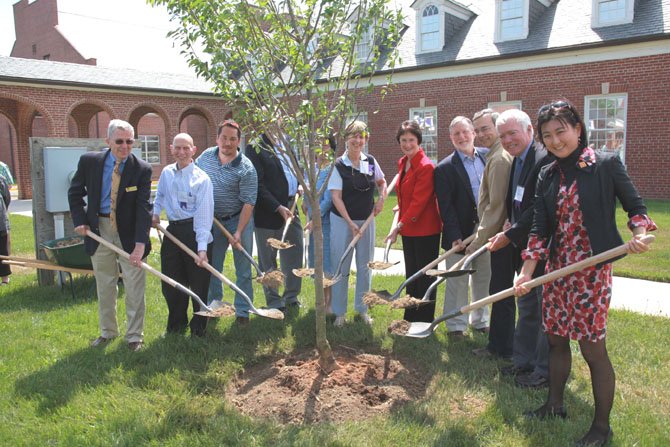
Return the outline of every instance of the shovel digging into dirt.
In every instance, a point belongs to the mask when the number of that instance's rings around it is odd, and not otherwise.
[[[283,230],[281,240],[278,240],[274,238],[269,238],[266,243],[273,248],[279,250],[287,249],[292,247],[295,245],[285,241],[286,235],[289,227],[293,219],[299,195],[297,192],[294,198],[293,204],[290,209],[290,217],[286,221]]]
[[[405,280],[399,287],[394,294],[392,294],[386,290],[375,291],[375,289],[364,294],[363,299],[364,303],[369,306],[376,304],[387,304],[399,298],[401,293],[407,285],[414,281],[452,254],[460,250],[459,247],[453,247],[447,251]],[[451,276],[459,276],[467,273],[467,271],[459,270],[451,273]],[[464,240],[462,244],[469,244],[474,238],[474,234]]]
[[[272,319],[284,319],[284,314],[277,309],[259,309],[254,306],[252,300],[240,289],[220,272],[213,267],[208,263],[204,263],[203,267],[219,279],[237,293],[244,298],[249,306],[249,313]],[[156,228],[161,232],[180,248],[195,260],[199,259],[197,254],[159,224]],[[197,315],[210,316],[209,312],[195,312]],[[218,312],[217,308],[214,312]]]
[[[204,311],[197,312],[197,314],[210,317],[217,318],[224,316],[234,315],[234,311],[231,312],[232,306],[224,306],[218,309],[214,310],[203,302],[199,296],[192,291],[176,281],[142,261],[139,267],[158,277],[163,281],[175,288],[181,292],[190,296],[195,299]],[[115,252],[126,259],[130,259],[130,255],[120,248],[104,239],[91,231],[87,230],[86,235]]]
[[[324,278],[323,283],[324,287],[330,287],[342,279],[342,266],[346,258],[367,229],[370,224],[374,219],[374,206],[373,210],[369,216],[359,229],[359,231],[352,239],[352,240],[346,248],[342,256],[339,261],[337,266],[335,272],[331,278]]]
[[[246,258],[247,258],[257,271],[257,275],[256,281],[265,286],[276,289],[284,283],[284,274],[279,270],[274,270],[266,273],[262,271],[257,263],[254,259],[244,248],[240,242],[233,247],[242,252]],[[227,239],[232,239],[232,235],[218,219],[214,218],[213,221]]]
[[[304,258],[303,262],[304,268],[300,268],[292,269],[293,274],[298,277],[305,278],[313,275],[316,269],[307,267],[309,265],[308,261],[309,243],[309,235],[310,231],[305,229],[304,234]]]
[[[411,323],[403,321],[393,322],[388,330],[397,335],[419,338],[425,338],[432,334],[441,322],[470,312],[514,295],[514,288],[512,287],[494,294],[470,304],[442,315],[430,323],[422,322],[415,322]],[[619,246],[599,254],[531,280],[525,284],[530,289],[534,288],[562,277],[606,261],[627,253],[626,243]],[[646,235],[641,239],[647,244],[652,243],[656,238],[652,235]]]

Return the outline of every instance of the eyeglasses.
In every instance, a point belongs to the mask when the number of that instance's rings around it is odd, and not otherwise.
[[[130,146],[134,144],[135,140],[133,139],[116,139],[114,141],[116,145],[121,145],[125,142],[126,144]]]
[[[351,167],[352,179],[352,185],[355,190],[361,192],[367,192],[370,188],[370,183],[366,174],[361,173],[353,168],[353,166]],[[356,181],[357,177],[362,178],[365,183],[365,187],[359,185],[363,185],[362,184],[361,180]],[[358,176],[355,174],[358,173]]]
[[[569,108],[570,104],[564,101],[557,101],[543,106],[538,110],[538,114],[542,114],[547,112],[551,109],[559,110],[566,107]]]

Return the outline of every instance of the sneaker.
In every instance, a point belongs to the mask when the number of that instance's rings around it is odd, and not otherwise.
[[[373,320],[369,315],[368,313],[364,313],[360,314],[360,316],[361,320],[368,325],[372,325],[373,321]]]
[[[334,322],[334,326],[337,327],[341,327],[345,324],[346,320],[346,317],[344,316],[337,316]]]

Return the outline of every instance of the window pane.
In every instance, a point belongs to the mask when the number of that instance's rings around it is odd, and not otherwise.
[[[430,50],[439,48],[439,24],[438,11],[435,6],[431,5],[424,10],[421,25],[421,50]]]
[[[503,0],[501,4],[500,17],[500,39],[505,40],[522,37],[524,29],[524,15],[523,0]]]
[[[602,22],[610,22],[619,21],[625,19],[626,13],[626,0],[601,0],[598,5],[599,11],[599,20]]]
[[[610,152],[617,152],[624,162],[625,150],[626,112],[626,95],[616,95],[618,96],[594,97],[590,97],[586,103],[586,122],[588,129],[589,146],[595,149]]]
[[[154,135],[152,136],[146,136],[140,135],[139,138],[141,144],[142,158],[147,162],[153,164],[160,164],[160,144],[159,137]]]
[[[421,146],[428,157],[435,163],[437,163],[438,153],[437,113],[437,110],[434,106],[429,108],[418,108],[410,109],[410,118],[420,124],[422,132],[422,141]]]

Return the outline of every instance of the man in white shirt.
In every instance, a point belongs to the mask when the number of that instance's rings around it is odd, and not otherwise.
[[[205,172],[192,163],[196,148],[190,135],[182,133],[175,136],[170,149],[176,163],[165,166],[160,177],[153,212],[152,222],[155,227],[160,221],[161,210],[165,210],[169,223],[167,230],[197,254],[199,259],[196,263],[190,256],[169,239],[165,238],[161,247],[161,269],[163,273],[189,288],[200,297],[206,297],[209,288],[210,274],[207,270],[201,267],[211,256],[212,228],[214,207],[212,182]],[[189,325],[192,336],[204,336],[208,318],[195,314],[189,322],[187,313],[189,297],[163,281],[162,290],[168,306],[168,319],[166,333],[184,333]],[[193,312],[201,310],[199,304],[193,299]]]

